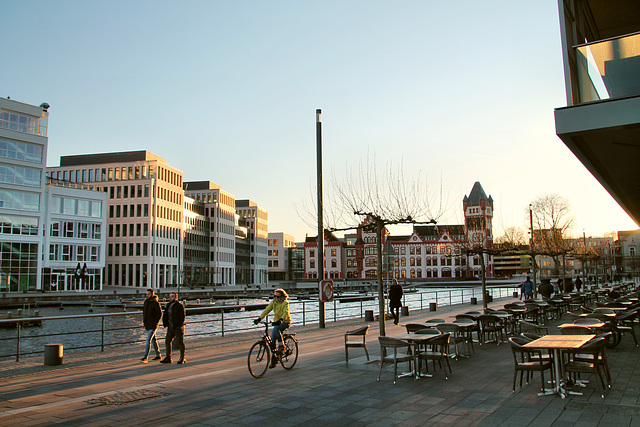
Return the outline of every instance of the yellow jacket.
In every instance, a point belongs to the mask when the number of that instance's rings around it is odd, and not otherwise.
[[[260,317],[261,319],[265,317],[273,310],[274,314],[274,318],[273,321],[284,320],[282,321],[290,324],[291,320],[289,308],[289,302],[286,300],[279,302],[272,300],[269,304],[261,314]]]

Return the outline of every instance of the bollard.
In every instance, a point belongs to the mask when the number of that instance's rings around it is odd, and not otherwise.
[[[513,298],[517,298],[519,297],[519,293],[515,291],[513,293]]]
[[[401,309],[401,315],[404,316],[409,316],[409,307],[407,306],[402,306]]]
[[[49,366],[55,366],[63,364],[63,344],[46,344],[44,352],[44,365]]]
[[[472,306],[473,305],[477,305],[477,297],[472,297],[470,302]]]
[[[437,311],[437,304],[436,302],[433,302],[429,303],[429,311]]]
[[[374,311],[372,310],[365,310],[365,321],[374,321]]]

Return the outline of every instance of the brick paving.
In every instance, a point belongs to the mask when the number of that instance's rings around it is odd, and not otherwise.
[[[16,362],[0,362],[0,425],[168,425],[245,425],[258,423],[277,426],[326,424],[355,426],[449,424],[493,426],[504,425],[559,426],[640,425],[640,351],[626,335],[620,346],[608,352],[614,387],[601,399],[594,379],[583,389],[584,395],[563,399],[556,396],[538,397],[539,377],[512,393],[513,359],[508,345],[477,345],[471,358],[452,362],[453,374],[446,380],[439,369],[432,378],[400,378],[394,386],[392,368],[385,365],[380,382],[376,381],[379,365],[373,360],[379,357],[377,321],[372,323],[367,342],[373,361],[367,364],[363,349],[352,349],[350,363],[344,361],[343,333],[366,322],[359,319],[328,324],[324,331],[313,326],[293,327],[300,341],[300,356],[294,370],[272,369],[261,379],[253,379],[247,371],[246,354],[259,332],[187,341],[187,365],[164,365],[150,361],[146,366],[137,362],[143,350],[142,346],[69,354],[64,356],[64,366],[44,367],[42,357]],[[449,318],[478,306],[463,305],[443,308],[437,312],[413,312],[401,322],[418,322],[433,317]],[[387,335],[404,332],[404,328],[387,321]],[[489,306],[500,307],[510,300],[504,299]]]

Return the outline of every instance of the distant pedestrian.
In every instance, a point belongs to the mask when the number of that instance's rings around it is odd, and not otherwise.
[[[155,294],[153,289],[148,289],[146,293],[146,298],[143,307],[143,322],[146,333],[146,342],[145,353],[139,362],[147,363],[151,345],[152,343],[156,356],[153,360],[161,360],[162,357],[158,345],[156,335],[159,324],[162,317],[162,312],[161,307],[158,301],[158,296]]]
[[[399,324],[400,314],[400,308],[402,305],[403,290],[402,286],[398,282],[398,280],[394,278],[390,287],[388,296],[391,313],[394,318],[394,324],[397,325]]]
[[[163,314],[163,326],[167,328],[167,334],[165,339],[166,353],[165,358],[161,360],[161,363],[172,363],[171,355],[172,351],[172,341],[175,341],[175,347],[180,350],[180,358],[177,363],[182,364],[186,363],[185,354],[184,336],[185,330],[185,309],[183,305],[178,299],[178,294],[173,291],[170,295],[170,300]]]
[[[575,281],[575,285],[577,292],[581,292],[582,288],[582,280],[579,278],[581,277],[577,277]]]
[[[541,294],[544,298],[549,299],[554,291],[550,279],[542,279],[538,289],[540,296]]]
[[[527,300],[533,298],[534,286],[533,282],[530,279],[527,275],[525,280],[522,284],[522,289]]]

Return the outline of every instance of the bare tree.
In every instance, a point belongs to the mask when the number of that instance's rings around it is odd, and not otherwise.
[[[367,156],[367,160],[354,169],[347,168],[345,175],[341,179],[332,173],[331,190],[324,202],[323,219],[327,231],[335,232],[362,229],[376,232],[377,258],[377,271],[379,310],[380,335],[386,335],[385,320],[385,299],[383,281],[383,270],[382,249],[386,235],[384,231],[388,225],[403,224],[435,224],[437,218],[443,214],[443,207],[441,203],[436,204],[430,203],[435,197],[430,194],[426,184],[426,178],[419,172],[410,178],[405,174],[402,163],[396,168],[389,162],[382,173],[378,171],[374,157]],[[312,224],[316,223],[308,214],[305,219]],[[437,206],[436,211],[431,210],[433,205]]]
[[[528,244],[526,232],[522,228],[518,227],[509,227],[504,230],[503,234],[494,239],[494,243],[499,246],[503,248],[516,248],[521,247]]]
[[[535,260],[535,254],[541,254],[550,256],[554,262],[554,271],[557,275],[559,272],[560,259],[562,259],[562,274],[564,283],[566,273],[565,268],[567,254],[572,251],[572,246],[568,240],[569,233],[573,226],[575,221],[568,201],[563,197],[557,194],[549,194],[537,197],[532,203],[531,207],[533,215],[533,235],[531,252],[532,252]]]

